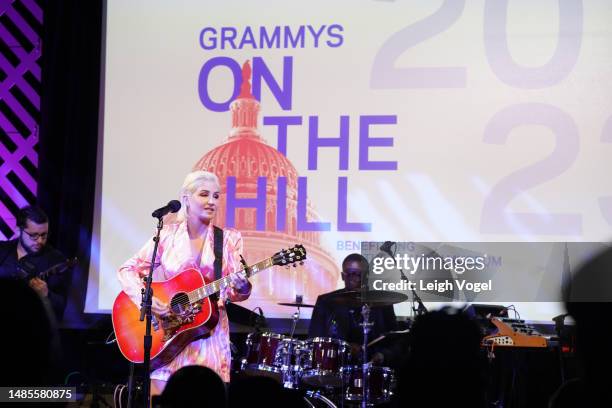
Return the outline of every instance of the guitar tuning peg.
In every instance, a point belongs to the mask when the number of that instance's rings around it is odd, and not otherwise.
[[[295,263],[293,263],[293,267],[296,268],[297,266],[297,264]]]
[[[299,263],[300,265],[304,265],[304,261],[300,261]]]

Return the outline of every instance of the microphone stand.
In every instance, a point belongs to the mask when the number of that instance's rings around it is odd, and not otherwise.
[[[417,294],[414,288],[411,288],[412,295],[413,299],[413,303],[412,308],[414,313],[418,316],[419,316],[428,312],[427,308],[424,305],[421,299]],[[406,282],[410,282],[406,276],[403,271],[403,269],[400,269],[401,280]],[[415,300],[418,304],[418,307],[416,308],[415,309],[414,304]]]
[[[130,371],[128,379],[128,394],[127,407],[130,408],[132,407],[133,390],[134,378],[134,374],[135,364],[132,362],[130,362]]]
[[[360,324],[363,328],[363,338],[362,353],[363,363],[361,368],[362,370],[362,395],[361,408],[367,408],[370,402],[369,388],[368,369],[369,365],[367,361],[367,355],[368,335],[374,323],[370,321],[370,308],[368,304],[364,303],[362,307],[361,313],[364,321]]]
[[[558,350],[561,382],[563,384],[565,381],[565,367],[563,355],[563,340],[562,336],[563,332],[565,318],[570,314],[566,313],[557,316],[552,319],[555,323],[555,329],[558,339],[557,352]]]
[[[296,312],[294,312],[292,319],[292,325],[290,331],[288,345],[283,357],[282,378],[283,387],[291,389],[296,389],[299,372],[297,372],[299,363],[297,356],[296,357],[295,364],[292,364],[291,358],[293,357],[294,351],[294,336],[297,325],[300,318],[300,307],[298,304]],[[302,303],[302,295],[296,295],[296,303]]]
[[[412,308],[415,314],[419,316],[428,312],[427,308],[424,305],[422,301],[416,292],[414,288],[412,288],[413,304]],[[387,254],[393,259],[396,254],[391,252],[391,246],[395,245],[395,243],[387,247],[385,242],[379,249]],[[399,269],[402,282],[403,281],[410,282],[404,273],[403,269]],[[435,252],[435,250],[431,250],[427,255],[428,256]],[[418,308],[415,308],[414,305],[415,300],[418,304]]]
[[[428,312],[427,308],[424,305],[421,299],[416,292],[415,288],[411,288],[412,298],[413,298],[412,305],[412,309],[414,313],[418,316],[420,316]],[[400,274],[403,281],[409,282],[408,278],[404,275],[403,269],[400,269]],[[436,252],[432,250],[425,256],[428,256]],[[418,307],[415,309],[414,305],[415,300],[418,304]]]
[[[257,307],[252,310],[259,310],[259,314],[254,320],[255,332],[260,334],[262,326],[263,327],[265,327],[265,318],[262,311],[261,307]]]
[[[424,305],[421,299],[413,288],[412,290],[413,302],[415,301],[418,303],[418,307],[416,309],[413,304],[412,310],[415,312],[417,316],[420,316],[428,312],[427,308]]]
[[[282,375],[283,387],[291,389],[296,388],[296,379],[293,372],[295,368],[292,365],[291,359],[293,355],[294,340],[293,338],[300,315],[300,306],[297,306],[297,310],[294,313],[292,317],[292,325],[289,336],[288,347],[283,358],[283,370]]]
[[[142,301],[141,306],[140,321],[145,320],[144,353],[144,359],[143,363],[144,371],[144,382],[143,387],[144,397],[143,399],[145,408],[150,408],[150,384],[151,386],[150,372],[151,360],[150,355],[152,344],[151,327],[153,318],[151,309],[153,294],[152,285],[153,272],[159,243],[160,233],[163,227],[163,220],[161,216],[158,219],[156,236],[153,238],[154,244],[149,274],[146,278],[145,288],[142,291]]]

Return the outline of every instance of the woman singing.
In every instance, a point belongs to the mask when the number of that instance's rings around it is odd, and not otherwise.
[[[217,209],[220,193],[219,179],[213,174],[203,171],[196,171],[187,175],[180,191],[181,208],[177,223],[165,225],[161,232],[156,261],[157,266],[153,273],[153,281],[167,280],[188,268],[198,268],[208,280],[214,280],[214,230],[212,220]],[[151,394],[160,394],[169,377],[181,367],[194,364],[206,366],[217,372],[224,382],[229,382],[230,378],[231,355],[229,337],[229,326],[224,304],[227,299],[235,302],[247,299],[251,291],[251,283],[240,275],[233,275],[232,282],[228,288],[222,291],[218,302],[219,310],[219,321],[208,337],[195,340],[189,344],[168,364],[151,372]],[[148,275],[154,243],[150,240],[145,246],[119,269],[118,276],[124,291],[138,306],[141,302],[141,288],[143,288],[143,277]],[[242,252],[243,244],[241,233],[233,229],[224,229],[223,236],[222,276],[225,276],[241,269],[239,256]],[[168,314],[169,306],[153,296],[152,303],[153,314],[160,315]]]

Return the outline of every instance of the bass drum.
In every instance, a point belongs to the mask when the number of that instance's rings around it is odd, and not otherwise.
[[[339,408],[331,400],[316,391],[307,391],[303,397],[305,404],[303,406],[311,408]]]
[[[390,368],[386,367],[372,366],[367,366],[366,373],[367,378],[370,404],[376,404],[390,401],[395,387],[394,371]],[[344,398],[349,401],[361,401],[363,397],[363,366],[346,366],[342,368],[345,389]]]

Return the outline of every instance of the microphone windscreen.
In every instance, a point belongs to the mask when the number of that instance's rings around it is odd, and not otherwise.
[[[176,200],[172,200],[168,203],[168,207],[169,207],[171,211],[170,212],[174,213],[178,211],[181,207],[181,205],[180,201]]]

